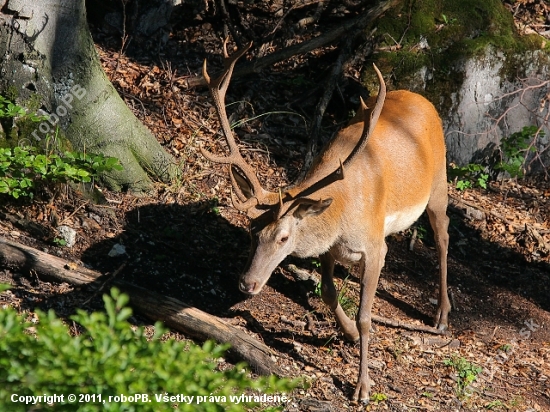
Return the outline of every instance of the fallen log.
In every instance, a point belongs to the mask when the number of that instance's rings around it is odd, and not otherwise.
[[[0,236],[0,268],[16,269],[26,274],[38,275],[41,280],[60,283],[65,282],[74,285],[88,285],[95,288],[102,288],[108,282],[117,287],[129,295],[131,306],[137,311],[148,318],[155,321],[159,320],[169,327],[200,340],[212,339],[220,343],[229,343],[231,347],[227,354],[246,361],[255,372],[264,375],[273,374],[284,375],[272,359],[273,353],[267,346],[238,329],[216,317],[184,303],[176,299],[152,292],[146,289],[122,280],[103,275],[98,272],[69,262],[31,247],[10,241]]]

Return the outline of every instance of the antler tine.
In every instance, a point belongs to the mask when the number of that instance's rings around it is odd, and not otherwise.
[[[382,110],[386,95],[386,86],[382,75],[374,63],[373,65],[379,81],[379,92],[373,109],[370,116],[369,125],[367,129],[366,124],[365,113],[368,108],[361,97],[361,110],[363,114],[364,128],[358,143],[347,157],[343,163],[340,159],[340,166],[334,171],[296,195],[292,197],[295,198],[308,196],[336,181],[344,179],[344,169],[351,164],[356,156],[363,151],[378,121]]]
[[[258,205],[258,199],[255,197],[253,197],[244,202],[239,199],[238,196],[236,196],[234,191],[232,189],[231,193],[231,197],[233,205],[237,210],[245,212],[249,210],[251,208]]]
[[[356,156],[364,150],[371,135],[382,112],[382,108],[386,99],[386,84],[377,66],[373,64],[376,73],[380,84],[374,107],[370,115],[369,127],[367,129],[367,122],[365,122],[365,112],[369,109],[361,97],[361,109],[363,116],[364,125],[361,137],[353,149],[344,162],[340,158],[340,166],[333,172],[292,197],[294,199],[311,195],[320,189],[338,180],[344,179],[344,169],[352,163]]]
[[[379,82],[379,90],[374,107],[370,115],[369,126],[367,129],[365,114],[368,108],[362,98],[360,98],[364,124],[363,132],[358,143],[350,154],[343,163],[343,167],[347,167],[359,153],[363,151],[377,123],[381,113],[386,95],[386,86],[383,77],[381,73],[375,64],[372,64],[377,75]]]
[[[226,37],[223,44],[224,62],[224,74],[220,78],[221,85],[219,87],[222,92],[224,97],[228,87],[233,71],[236,61],[245,54],[251,47],[253,43],[252,41],[236,52],[230,57],[227,51],[227,44],[230,37]]]
[[[232,74],[236,61],[245,54],[252,45],[252,42],[240,50],[229,56],[227,52],[227,43],[228,39],[226,38],[223,45],[225,61],[224,62],[225,70],[217,79],[211,79],[207,72],[207,66],[206,59],[203,65],[203,75],[210,91],[220,122],[221,128],[229,148],[230,154],[227,156],[218,156],[213,154],[201,147],[201,152],[210,162],[234,165],[238,167],[252,186],[254,197],[245,202],[235,202],[236,198],[233,198],[236,208],[244,207],[248,208],[260,203],[260,201],[267,193],[262,187],[253,170],[241,155],[231,128],[227,115],[225,107],[225,96]],[[238,186],[232,177],[232,185],[238,192]],[[229,175],[232,176],[231,170]]]

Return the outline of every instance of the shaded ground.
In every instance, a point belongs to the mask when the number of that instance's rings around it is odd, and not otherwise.
[[[245,217],[232,209],[225,170],[208,164],[199,154],[199,145],[211,146],[217,127],[205,90],[183,90],[184,76],[198,73],[206,54],[214,69],[220,67],[219,40],[211,34],[216,20],[188,19],[189,10],[183,10],[176,18],[173,33],[160,56],[145,46],[139,59],[118,55],[119,38],[98,27],[94,31],[105,71],[136,114],[155,133],[166,148],[177,157],[184,172],[184,180],[168,185],[159,184],[155,195],[141,197],[105,192],[105,204],[94,205],[72,189],[54,200],[4,206],[0,220],[0,235],[87,265],[108,274],[127,262],[119,277],[183,301],[222,318],[250,333],[277,351],[277,361],[290,376],[311,376],[311,388],[295,392],[287,410],[365,410],[347,401],[355,385],[359,356],[359,345],[345,342],[311,284],[295,280],[288,268],[289,263],[315,272],[317,260],[287,260],[279,267],[261,294],[248,300],[237,289],[237,277],[247,261],[248,247]],[[501,410],[550,411],[550,249],[550,185],[541,178],[523,182],[494,183],[490,189],[459,193],[450,186],[449,194],[482,212],[477,220],[465,218],[458,208],[451,208],[449,272],[453,311],[450,318],[452,338],[436,339],[429,335],[376,325],[370,346],[372,391],[388,397],[378,405],[370,404],[370,410],[408,411]],[[243,147],[267,187],[278,187],[294,177],[300,167],[307,134],[303,118],[309,120],[320,91],[321,81],[334,56],[329,48],[308,60],[295,59],[233,85],[232,97],[243,100],[231,109],[238,119],[275,111],[293,111],[252,120],[237,130]],[[435,309],[436,257],[427,218],[418,221],[413,251],[409,250],[412,231],[388,237],[389,250],[375,302],[373,313],[411,323],[428,324]],[[81,307],[91,310],[102,308],[102,301],[85,288],[49,284],[5,270],[0,273],[0,281],[14,284],[13,290],[0,296],[0,301],[25,310],[54,308],[62,317]],[[323,134],[329,137],[355,107],[358,93],[351,80],[341,88],[329,110]],[[444,360],[464,358],[483,369],[470,397],[459,393],[457,373]],[[337,284],[345,290],[342,301],[351,313],[356,307],[358,279],[341,266],[336,269]],[[77,243],[72,249],[54,246],[55,227],[63,223],[77,230]],[[254,22],[267,33],[277,28],[276,23],[260,17]],[[115,244],[125,245],[126,254],[116,257],[107,256]],[[135,323],[148,323],[136,315]]]

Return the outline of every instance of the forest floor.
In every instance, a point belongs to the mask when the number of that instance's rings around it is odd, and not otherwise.
[[[211,165],[200,155],[199,146],[212,147],[218,127],[207,90],[185,88],[186,79],[199,73],[203,58],[208,57],[213,71],[221,67],[219,39],[212,35],[212,23],[199,15],[193,19],[175,15],[175,24],[160,56],[146,44],[133,58],[120,53],[120,38],[98,26],[92,29],[105,72],[131,108],[179,162],[184,175],[180,182],[157,183],[155,193],[141,196],[103,191],[105,203],[97,206],[72,188],[52,201],[38,199],[31,204],[4,205],[0,211],[0,235],[109,274],[126,264],[117,277],[182,301],[221,318],[264,342],[276,352],[277,364],[290,376],[309,376],[311,387],[295,391],[285,411],[387,410],[392,411],[474,411],[479,410],[550,411],[550,182],[541,176],[518,181],[511,180],[491,182],[487,189],[457,190],[449,183],[449,194],[459,206],[450,206],[449,289],[452,305],[449,336],[437,336],[376,324],[370,340],[370,375],[378,400],[367,407],[350,403],[358,372],[359,344],[346,342],[337,330],[333,316],[323,304],[313,284],[295,279],[292,273],[293,264],[316,275],[319,261],[288,258],[281,264],[259,296],[248,298],[237,290],[237,279],[248,258],[247,217],[231,208],[230,187],[225,168]],[[320,92],[308,80],[320,81],[333,56],[328,46],[318,57],[314,51],[304,58],[294,58],[242,81],[235,80],[227,99],[237,101],[229,111],[249,121],[236,130],[244,152],[267,188],[275,188],[291,181],[298,174],[307,140],[304,118],[310,119]],[[428,219],[423,216],[413,229],[387,238],[389,249],[372,312],[399,321],[428,326],[435,311],[437,261]],[[10,282],[14,288],[0,296],[0,304],[9,304],[23,311],[52,308],[64,318],[79,308],[102,310],[103,304],[90,288],[53,284],[6,270],[0,272],[0,282]],[[352,314],[357,308],[359,286],[356,268],[336,267],[335,275],[344,308]],[[329,107],[323,133],[330,135],[356,105],[351,81]],[[52,242],[61,223],[77,230],[77,242],[72,248],[57,246]],[[110,258],[109,253],[117,243],[124,246],[126,253]],[[477,374],[477,380],[467,389],[463,388],[465,375]],[[151,329],[150,322],[135,314],[131,321]],[[261,20],[262,13],[254,23],[277,29],[275,22]],[[181,333],[171,332],[175,339],[187,339]],[[346,70],[359,72],[361,68],[353,65]]]

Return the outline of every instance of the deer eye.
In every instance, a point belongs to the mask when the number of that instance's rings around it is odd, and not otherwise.
[[[288,236],[284,235],[286,236],[284,236],[279,239],[279,243],[282,244],[286,243],[288,240]]]

